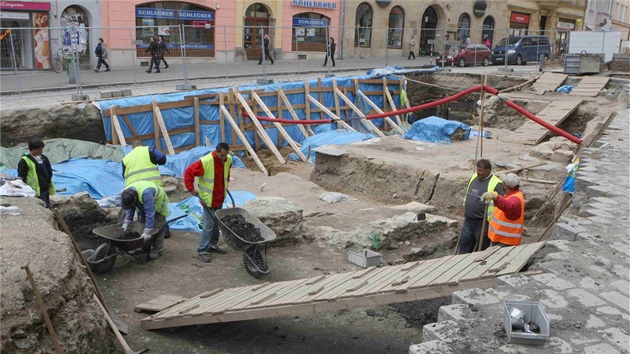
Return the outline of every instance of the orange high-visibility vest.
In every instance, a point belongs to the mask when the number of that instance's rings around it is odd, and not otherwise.
[[[504,212],[500,208],[495,208],[493,217],[489,224],[488,236],[492,242],[496,242],[508,245],[520,245],[524,226],[524,212],[525,210],[523,194],[518,190],[513,194],[504,198],[516,198],[520,199],[521,209],[520,217],[516,220],[511,220],[506,217]]]

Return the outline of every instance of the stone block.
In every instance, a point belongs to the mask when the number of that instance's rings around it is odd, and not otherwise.
[[[409,354],[433,354],[437,353],[444,354],[453,354],[454,352],[452,348],[446,343],[442,341],[438,340],[433,340],[417,344],[411,345],[409,348]]]
[[[106,98],[111,98],[112,96],[112,91],[104,91],[100,92],[100,95],[101,99]]]
[[[462,337],[462,332],[460,331],[458,322],[448,320],[436,323],[428,324],[423,327],[423,340],[427,341],[431,341],[436,340],[443,341],[447,343],[451,342],[455,342]]]
[[[567,224],[555,223],[551,230],[551,239],[561,239],[569,241],[575,241],[578,234],[582,232],[586,232],[587,230],[580,227],[574,227]]]
[[[455,321],[460,321],[470,317],[474,316],[473,312],[469,306],[464,304],[456,304],[452,305],[440,306],[438,313],[438,322],[450,320]]]
[[[582,289],[571,289],[566,292],[567,296],[574,298],[584,306],[588,307],[601,306],[606,305],[606,302],[597,296],[590,293]]]
[[[584,353],[587,354],[600,354],[604,353],[609,354],[619,354],[620,352],[613,347],[606,343],[600,343],[600,344],[589,346],[584,348]]]
[[[573,160],[574,156],[573,152],[568,150],[555,150],[551,156],[551,158],[550,156],[551,161],[562,163],[569,163]]]
[[[545,285],[556,290],[565,290],[577,287],[575,285],[569,282],[554,274],[544,273],[546,274],[541,274],[535,275],[530,278]]]
[[[272,244],[279,244],[292,243],[301,240],[303,224],[304,220],[303,215],[303,210],[293,203],[281,198],[260,198],[255,201],[248,201],[244,207],[246,210],[276,233],[277,238]]]
[[[618,280],[611,283],[609,284],[611,285],[615,288],[623,293],[627,296],[629,296],[630,294],[630,290],[629,292],[630,287],[630,283],[626,280]]]
[[[481,305],[494,304],[499,302],[501,300],[493,296],[478,288],[473,288],[475,289],[470,289],[454,292],[452,296],[452,304],[460,304]]]
[[[614,346],[625,351],[627,351],[629,347],[629,337],[627,333],[627,328],[622,329],[613,327],[602,331],[598,331],[603,335],[603,337],[607,340]]]
[[[112,97],[123,97],[123,95],[122,91],[118,90],[110,92],[112,93]]]
[[[123,97],[127,97],[132,96],[132,90],[130,89],[124,89],[122,90],[121,90]]]
[[[611,187],[607,187],[592,185],[594,186],[587,186],[586,189],[586,194],[590,196],[591,197],[610,197],[614,195],[615,194],[611,192]],[[577,178],[576,180],[576,192],[577,190]]]

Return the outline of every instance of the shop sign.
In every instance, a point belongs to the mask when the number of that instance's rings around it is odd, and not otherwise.
[[[29,18],[29,13],[25,12],[11,12],[4,11],[0,12],[0,19],[4,19],[23,20],[28,20]]]
[[[530,24],[529,23],[530,16],[529,14],[517,13],[513,12],[511,15],[510,21],[514,23]]]
[[[333,2],[316,1],[306,0],[292,0],[291,3],[292,6],[301,7],[319,8],[322,9],[329,9],[333,10],[337,8],[337,4]]]
[[[557,25],[557,29],[560,30],[574,30],[575,28],[575,23],[567,22],[561,22],[559,21]]]
[[[214,14],[213,12],[201,11],[179,10],[178,9],[177,16],[178,14],[178,19],[183,20],[198,20],[213,21],[214,19]]]
[[[212,26],[212,22],[210,21],[204,21],[192,20],[190,23],[191,26],[197,28],[211,28]]]
[[[293,20],[293,26],[300,27],[327,27],[329,22],[328,19],[318,19],[304,18],[294,17]]]
[[[50,11],[51,6],[50,3],[36,2],[29,2],[7,1],[0,1],[0,9],[5,10],[21,10],[30,11],[28,10],[37,11]]]
[[[136,8],[136,17],[143,18],[152,18],[171,19],[175,19],[175,9],[166,9],[144,8]]]

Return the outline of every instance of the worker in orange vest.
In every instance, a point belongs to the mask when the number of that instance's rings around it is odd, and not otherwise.
[[[482,195],[483,199],[488,200],[494,200],[495,209],[494,214],[489,224],[488,236],[491,241],[491,246],[513,246],[521,244],[521,240],[524,228],[524,219],[525,205],[524,198],[520,190],[520,178],[511,172],[502,179],[502,184],[505,192],[505,196],[501,196],[496,192],[487,192]]]

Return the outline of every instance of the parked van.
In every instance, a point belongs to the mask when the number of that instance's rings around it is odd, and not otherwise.
[[[492,52],[492,57],[491,59],[493,64],[504,64],[506,48],[507,46],[507,58],[509,64],[514,63],[518,65],[524,64],[529,61],[539,61],[541,55],[547,60],[551,54],[551,48],[549,38],[546,36],[520,36],[518,37],[510,37],[501,39]]]

